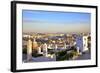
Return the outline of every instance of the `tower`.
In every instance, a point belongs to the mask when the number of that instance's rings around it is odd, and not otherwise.
[[[66,43],[64,43],[64,49],[68,48],[67,47]]]
[[[28,61],[32,59],[32,42],[29,36],[29,39],[27,43],[27,59]]]
[[[58,47],[56,43],[55,45],[55,49],[56,51]]]
[[[47,47],[47,45],[46,42],[43,46],[43,55],[47,57],[48,52]]]

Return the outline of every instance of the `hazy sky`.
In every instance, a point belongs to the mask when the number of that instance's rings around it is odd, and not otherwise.
[[[55,33],[59,32],[66,33],[77,33],[90,32],[90,25],[91,19],[90,20],[91,16],[91,15],[90,13],[86,13],[70,12],[57,12],[51,11],[53,12],[49,11],[38,11],[32,10],[34,11],[30,10],[23,10],[23,11],[22,15],[23,13],[22,19],[23,17],[23,32],[33,32],[46,33],[44,32],[49,33]]]

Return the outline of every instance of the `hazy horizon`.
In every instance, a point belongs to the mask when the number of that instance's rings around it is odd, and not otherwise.
[[[49,11],[39,11],[33,10],[35,11],[29,10],[23,10],[23,15],[22,19],[23,23],[23,32],[26,33],[30,32],[45,33],[60,33],[58,32],[65,33],[90,33],[90,29],[91,31],[90,27],[92,26],[90,26],[91,22],[90,24],[91,20],[90,22],[91,15],[90,13],[86,13],[70,12],[55,12],[51,11],[53,12]]]

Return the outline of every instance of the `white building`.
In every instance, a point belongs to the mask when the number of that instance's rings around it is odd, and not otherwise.
[[[80,51],[80,52],[84,52],[88,50],[88,36],[77,36],[76,39],[76,45]]]
[[[22,35],[22,36],[28,38],[26,37],[30,37],[30,35],[24,35],[26,34]]]
[[[83,36],[83,52],[87,51],[88,49],[88,36]]]
[[[49,44],[48,47],[50,49],[52,49],[52,46],[51,48],[52,44]]]

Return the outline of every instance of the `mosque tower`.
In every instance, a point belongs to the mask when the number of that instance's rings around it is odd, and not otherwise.
[[[43,55],[46,56],[47,56],[48,52],[47,45],[46,43],[44,44],[43,45]]]
[[[30,35],[27,43],[27,59],[28,61],[32,59],[32,42],[30,38]]]

